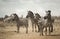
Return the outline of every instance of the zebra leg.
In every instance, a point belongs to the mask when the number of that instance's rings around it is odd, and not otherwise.
[[[28,27],[26,27],[26,35],[28,32]]]
[[[51,28],[49,25],[49,36],[51,32],[50,28]]]
[[[43,28],[41,26],[40,31],[40,35],[44,36],[43,35]]]
[[[40,30],[43,37],[43,35],[44,31],[43,33],[44,28],[42,24],[41,27],[41,29]]]
[[[17,25],[17,33],[19,33],[19,27]]]
[[[45,27],[45,35],[47,35],[47,27]]]
[[[36,23],[35,26],[35,32],[37,32],[36,27]]]
[[[50,32],[53,32],[53,25],[51,23],[51,28]]]
[[[32,32],[34,32],[34,25],[32,23]]]
[[[44,36],[43,35],[43,31],[44,29],[43,25],[39,24],[38,27],[39,25],[39,29],[40,35]]]
[[[40,32],[40,26],[38,24],[38,32]]]
[[[32,26],[32,32],[34,32],[34,26]]]

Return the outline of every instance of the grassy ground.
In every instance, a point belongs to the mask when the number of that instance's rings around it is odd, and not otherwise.
[[[54,23],[54,32],[52,32],[50,36],[40,36],[38,32],[32,32],[32,28],[30,26],[29,29],[28,34],[24,33],[26,32],[26,30],[23,26],[23,28],[20,28],[20,33],[17,33],[16,30],[16,25],[14,24],[10,25],[12,24],[7,23],[7,25],[5,25],[6,23],[1,22],[0,25],[0,39],[60,39],[60,23],[56,22],[58,23]]]

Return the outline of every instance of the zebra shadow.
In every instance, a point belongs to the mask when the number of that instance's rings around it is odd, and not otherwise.
[[[60,36],[60,34],[53,34],[51,35],[46,35],[49,36]]]

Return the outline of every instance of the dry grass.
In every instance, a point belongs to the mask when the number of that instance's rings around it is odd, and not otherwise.
[[[6,23],[0,22],[0,39],[60,39],[60,23],[56,22],[55,24],[54,22],[54,32],[50,34],[52,35],[48,36],[40,36],[39,33],[35,32],[32,32],[32,28],[30,26],[29,29],[28,34],[24,33],[27,32],[25,30],[27,29],[23,28],[20,28],[20,33],[17,33],[16,30],[16,24],[12,24],[11,26],[8,22],[7,25],[3,25],[5,24],[6,24]]]

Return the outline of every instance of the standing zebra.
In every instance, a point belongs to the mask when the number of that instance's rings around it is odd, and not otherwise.
[[[41,17],[37,12],[34,17],[34,18],[35,30],[36,32],[36,27],[38,27],[38,33],[40,30],[38,23],[39,18],[41,18]]]
[[[36,25],[38,28],[38,33],[40,30],[38,23],[39,18],[41,18],[41,16],[37,13],[36,12],[35,17],[32,11],[28,11],[28,13],[26,17],[27,18],[29,18],[30,17],[32,25],[32,31],[33,33],[35,27],[35,31],[37,31],[36,29]]]
[[[52,20],[51,17],[52,19],[51,14],[51,10],[47,10],[49,11],[46,11],[46,16],[43,17],[46,19],[47,19],[47,24],[49,27],[49,34],[54,31],[53,30]],[[46,30],[47,32],[47,29]]]
[[[43,35],[43,31],[45,28],[45,35],[47,35],[47,29],[48,27],[49,32],[48,32],[50,36],[51,32],[53,32],[53,24],[52,24],[54,21],[55,20],[51,18],[51,14],[49,13],[51,13],[49,9],[46,13],[48,14],[44,17],[39,19],[38,22],[38,23],[40,30],[41,35]]]
[[[26,19],[22,20],[24,21],[19,20],[19,16],[18,18],[17,14],[13,14],[14,16],[14,18],[17,24],[17,33],[19,33],[19,28],[23,26],[23,24],[26,28],[26,33],[28,33],[28,20]]]
[[[17,33],[19,33],[20,26],[21,27],[26,27],[26,33],[28,33],[28,20],[27,19],[23,19],[23,21],[19,19],[18,15],[15,13],[10,16],[11,17],[6,18],[7,20],[6,21],[11,19],[15,19],[14,20],[16,23],[17,29]]]
[[[26,18],[30,18],[32,25],[32,33],[34,30],[34,15],[32,11],[28,11],[28,13],[26,17]]]

